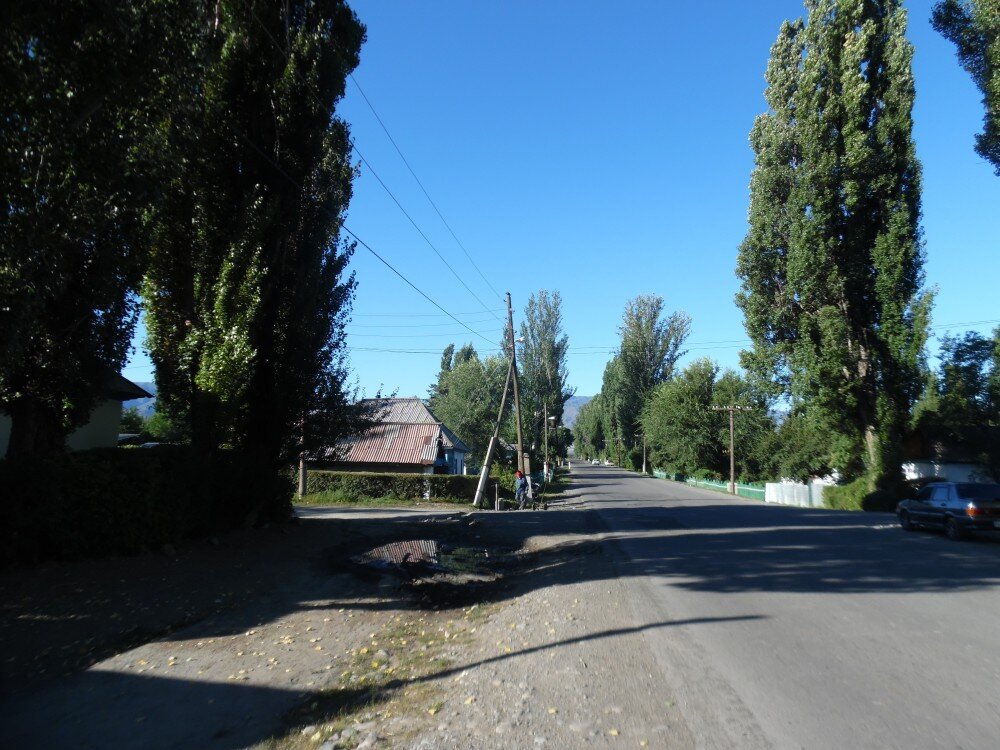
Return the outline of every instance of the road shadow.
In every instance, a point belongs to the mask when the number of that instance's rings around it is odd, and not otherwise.
[[[656,577],[668,584],[708,592],[914,593],[960,591],[996,586],[1000,546],[994,542],[957,544],[932,533],[907,534],[892,524],[892,516],[756,506],[734,513],[732,505],[711,502],[692,507],[624,498],[620,506],[603,504],[599,511],[574,505],[571,498],[560,510],[465,514],[464,512],[429,518],[345,513],[336,518],[312,517],[289,530],[259,530],[173,555],[50,566],[8,574],[0,582],[3,616],[0,626],[9,661],[3,666],[5,701],[0,706],[5,747],[239,747],[265,740],[310,692],[82,670],[114,653],[172,634],[185,640],[235,635],[293,613],[332,609],[443,609],[475,603],[502,602],[534,590],[603,579]],[[384,543],[427,539],[517,553],[494,557],[496,576],[487,581],[461,586],[450,580],[422,580],[395,571],[361,572],[351,558]],[[115,718],[108,742],[81,745],[87,736],[88,710]],[[342,701],[379,700],[408,682],[392,681],[380,689],[338,692]],[[213,728],[211,734],[185,735],[184,716],[201,717]],[[515,656],[521,651],[442,670],[421,680]],[[36,713],[25,706],[49,706],[52,726],[39,726]],[[48,668],[57,679],[47,681],[29,673],[30,666]],[[161,706],[154,717],[138,714],[140,706]],[[23,717],[35,715],[33,736]],[[586,640],[623,633],[588,633]],[[638,629],[690,624],[663,622]]]

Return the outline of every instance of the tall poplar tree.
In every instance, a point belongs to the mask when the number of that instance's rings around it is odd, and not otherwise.
[[[552,422],[560,425],[565,403],[575,391],[567,385],[568,376],[567,355],[570,343],[562,328],[561,295],[557,292],[551,293],[546,290],[540,290],[529,297],[520,331],[522,342],[519,346],[518,359],[519,384],[521,389],[522,417],[530,439],[541,451],[544,413],[555,418]]]
[[[177,82],[190,65],[185,40],[194,16],[189,0],[138,0],[128,3],[106,0],[9,0],[0,9],[0,287],[0,410],[12,416],[8,455],[42,454],[63,451],[67,434],[84,421],[126,359],[137,315],[136,292],[146,258],[149,215],[157,202],[162,163],[155,142],[159,125],[179,99]]]
[[[197,82],[198,108],[176,126],[173,148],[180,156],[169,201],[155,234],[153,258],[145,288],[150,350],[166,409],[189,428],[194,444],[210,450],[226,442],[244,450],[259,468],[277,471],[283,461],[302,448],[331,441],[347,424],[350,415],[343,355],[344,328],[354,291],[354,278],[345,271],[352,249],[339,235],[353,180],[348,125],[334,114],[350,73],[356,66],[366,30],[343,0],[224,0],[211,6],[199,44],[204,61],[204,76]],[[268,498],[252,498],[248,512],[255,515]]]
[[[832,463],[848,477],[865,475],[872,487],[891,487],[898,478],[901,440],[910,406],[919,393],[921,356],[926,337],[930,298],[921,293],[923,260],[920,227],[920,169],[911,135],[914,92],[911,46],[905,37],[906,15],[898,1],[809,0],[806,26],[783,25],[768,74],[768,99],[777,137],[767,133],[770,124],[755,128],[757,165],[751,187],[750,231],[740,250],[738,272],[744,283],[738,298],[754,348],[743,363],[777,384],[831,434]]]

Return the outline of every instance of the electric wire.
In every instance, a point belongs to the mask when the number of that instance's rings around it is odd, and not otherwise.
[[[499,322],[503,322],[475,293],[448,262],[407,211],[357,147],[356,140],[352,137],[350,141],[351,147],[385,191],[441,261],[475,300]],[[288,50],[282,47],[257,14],[252,6],[248,6],[252,16],[276,49],[288,56]],[[293,72],[305,89],[321,109],[325,108],[308,83],[294,67]]]
[[[398,154],[440,219],[463,252],[485,283],[497,297],[502,299],[500,294],[493,286],[476,263],[443,215],[404,155],[382,119],[365,92],[353,74],[349,74],[350,79],[366,103]]]
[[[340,227],[350,235],[396,275],[414,290],[442,312],[471,333],[478,336],[494,346],[498,346],[497,342],[491,340],[471,328],[458,318],[453,315],[419,288],[342,222],[340,218],[327,211],[338,223]],[[250,139],[244,136],[244,141],[252,148],[280,174],[294,186],[304,191],[303,186],[291,176],[267,154]]]

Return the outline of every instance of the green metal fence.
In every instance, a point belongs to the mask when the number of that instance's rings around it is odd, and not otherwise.
[[[729,483],[717,480],[707,480],[697,479],[680,475],[672,475],[661,469],[653,468],[653,475],[658,478],[684,482],[696,487],[729,493]],[[765,484],[750,484],[736,483],[736,495],[749,499],[758,500],[762,502],[765,500]]]

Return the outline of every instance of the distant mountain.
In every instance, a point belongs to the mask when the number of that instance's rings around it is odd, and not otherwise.
[[[572,396],[566,403],[564,407],[563,417],[562,421],[565,427],[573,428],[577,415],[581,407],[590,401],[594,397],[590,396]]]
[[[135,408],[142,417],[149,417],[155,412],[156,400],[155,396],[156,392],[156,387],[155,383],[149,382],[138,382],[135,384],[142,388],[146,391],[154,395],[149,398],[145,398],[135,399],[123,402],[123,409]]]

